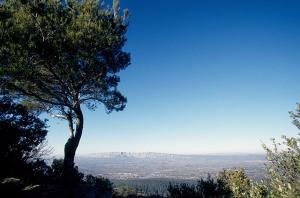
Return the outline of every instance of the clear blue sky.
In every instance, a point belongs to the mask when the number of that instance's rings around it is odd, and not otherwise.
[[[299,84],[300,64],[300,0],[238,0],[234,1],[226,0],[193,0],[189,1],[175,0],[121,0],[121,6],[129,8],[131,13],[126,50],[132,54],[132,64],[121,75],[120,91],[128,98],[127,108],[122,112],[117,112],[107,115],[102,106],[93,112],[85,111],[85,124],[82,138],[77,154],[113,151],[188,153],[262,152],[260,141],[268,142],[271,137],[279,137],[283,134],[295,136],[298,132],[291,122],[287,112],[296,108],[295,104],[300,101],[300,88]],[[48,137],[50,145],[54,147],[55,153],[61,153],[68,134],[67,127],[63,121],[51,120]]]

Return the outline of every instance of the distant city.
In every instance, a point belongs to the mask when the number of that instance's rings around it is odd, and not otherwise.
[[[76,164],[83,173],[96,175],[106,177],[113,180],[151,179],[189,180],[197,180],[201,178],[205,178],[209,175],[214,176],[221,170],[231,168],[244,168],[247,175],[253,179],[262,179],[264,176],[265,155],[257,154],[220,154],[198,155],[183,155],[175,154],[153,153],[110,152],[106,153],[97,153],[78,156],[76,159]]]

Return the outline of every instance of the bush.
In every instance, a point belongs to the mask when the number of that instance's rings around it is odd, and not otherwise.
[[[119,188],[115,188],[113,192],[113,198],[136,198],[137,196],[137,192],[133,189],[129,187],[117,187]]]
[[[63,181],[62,180],[63,178],[62,177],[64,161],[63,159],[54,159],[51,166],[51,172],[50,176],[53,183],[60,184],[62,184]],[[74,185],[78,184],[83,183],[84,174],[80,172],[79,171],[77,166],[75,166],[73,170],[72,179],[72,181]]]
[[[188,197],[193,198],[225,198],[230,197],[231,193],[231,192],[225,185],[222,180],[214,180],[209,174],[206,180],[201,179],[197,184],[196,186],[194,185],[183,184],[177,185],[172,185],[170,184],[168,188],[169,196],[169,197],[174,198],[184,198]]]
[[[209,174],[206,180],[201,179],[197,184],[197,191],[201,198],[202,197],[229,197],[231,193],[230,189],[228,188],[222,180],[218,179],[215,181]]]
[[[187,197],[194,198],[198,197],[196,189],[194,185],[190,185],[183,183],[184,184],[176,185],[172,185],[170,184],[168,188],[169,196],[169,197],[174,198],[182,198]]]
[[[96,188],[100,190],[98,191],[105,192],[112,192],[113,188],[113,183],[111,183],[109,179],[102,177],[95,177],[91,175],[87,175],[85,180],[88,185]]]
[[[252,198],[265,198],[269,197],[269,192],[267,186],[267,185],[262,182],[256,182],[252,181],[251,183],[251,187],[249,191],[249,197]]]
[[[235,198],[242,198],[249,197],[249,191],[251,187],[250,184],[250,180],[246,175],[243,169],[234,169],[230,170],[224,170],[218,174],[217,178],[223,183],[224,183],[227,188],[230,189],[232,197]]]
[[[275,139],[273,139],[273,148],[268,148],[265,144],[264,147],[267,152],[267,158],[268,162],[266,165],[268,176],[268,186],[272,197],[300,197],[300,146],[299,148],[300,139],[293,137],[289,138],[283,135],[283,143],[276,143]],[[280,146],[283,145],[283,147]]]

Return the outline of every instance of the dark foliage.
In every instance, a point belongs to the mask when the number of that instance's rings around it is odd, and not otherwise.
[[[51,166],[50,180],[55,184],[61,184],[62,182],[62,176],[63,172],[64,160],[62,159],[54,159]],[[72,179],[74,185],[79,184],[83,182],[84,174],[80,172],[79,171],[77,166],[75,166],[73,170]]]
[[[101,177],[95,177],[92,175],[87,175],[86,178],[86,182],[89,186],[94,187],[98,189],[100,190],[98,191],[105,192],[112,192],[113,188],[113,183],[111,183],[109,179]]]
[[[223,182],[219,180],[215,180],[208,176],[206,180],[200,179],[202,180],[198,181],[197,185],[189,185],[184,183],[179,185],[174,185],[170,184],[168,188],[169,196],[169,197],[174,198],[187,198],[185,197],[194,198],[225,198],[230,197],[231,193],[231,191],[226,187],[225,186]]]
[[[171,198],[180,198],[189,197],[194,198],[198,197],[196,189],[194,185],[189,185],[184,183],[179,185],[174,185],[174,186],[170,184],[170,186],[168,188],[169,193]]]
[[[229,197],[231,193],[230,189],[226,187],[226,185],[223,181],[219,180],[217,180],[215,181],[209,174],[206,180],[201,179],[196,186],[197,194],[201,195],[199,196],[204,198],[208,197]]]
[[[14,103],[9,99],[3,97],[0,100],[0,155],[1,161],[0,178],[8,177],[33,178],[32,176],[41,177],[44,173],[48,171],[46,163],[39,159],[40,149],[47,133],[45,121],[38,118],[34,113],[30,112],[22,105]]]
[[[52,182],[52,180],[50,176],[51,172],[52,171],[50,165],[49,167],[43,159],[38,159],[31,163],[29,163],[28,170],[29,175],[31,175],[31,176],[24,179],[25,181],[26,179],[26,183],[35,184],[46,184]]]

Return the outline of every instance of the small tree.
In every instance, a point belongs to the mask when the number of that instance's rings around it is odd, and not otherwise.
[[[44,166],[43,161],[39,160],[40,154],[40,147],[45,140],[47,133],[45,121],[39,119],[34,113],[30,112],[23,106],[19,104],[14,103],[10,100],[6,98],[1,98],[0,101],[0,157],[1,161],[0,178],[7,177],[20,177],[24,179],[26,177],[30,177],[34,176],[30,174],[34,168],[33,172],[37,173],[40,171],[36,170]]]
[[[3,0],[0,5],[0,87],[2,91],[6,91],[11,95],[16,95],[32,106],[49,113],[54,117],[65,119],[69,125],[69,136],[64,151],[64,178],[69,178],[73,170],[75,153],[82,135],[84,120],[82,110],[83,105],[90,109],[95,109],[98,103],[104,104],[108,113],[114,110],[119,111],[124,109],[127,99],[118,91],[117,86],[120,80],[117,73],[127,67],[130,62],[130,55],[122,50],[126,40],[125,35],[127,27],[126,18],[118,15],[118,1],[114,1],[114,8],[103,8],[101,2],[94,0],[84,0],[80,1],[74,0],[63,1],[57,0]]]
[[[271,197],[300,197],[300,137],[290,137],[282,136],[283,142],[279,143],[274,139],[272,138],[273,148],[269,148],[264,144],[263,146],[267,153],[267,160],[266,167],[268,175],[268,186],[270,191]],[[293,124],[300,130],[300,124],[299,120],[300,116],[300,106],[299,104],[295,112],[289,112],[293,120]]]
[[[249,178],[246,175],[243,169],[227,169],[229,170],[224,170],[221,172],[219,172],[218,177],[217,175],[218,180],[223,182],[227,188],[229,188],[232,193],[232,197],[235,198],[240,198],[249,197],[250,183],[251,182]]]
[[[283,143],[277,143],[273,138],[273,148],[268,148],[265,144],[264,147],[267,153],[267,159],[268,161],[266,165],[268,175],[268,179],[269,183],[268,184],[270,191],[272,197],[300,197],[300,149],[299,145],[300,141],[300,138],[293,137],[289,138],[283,135]]]

